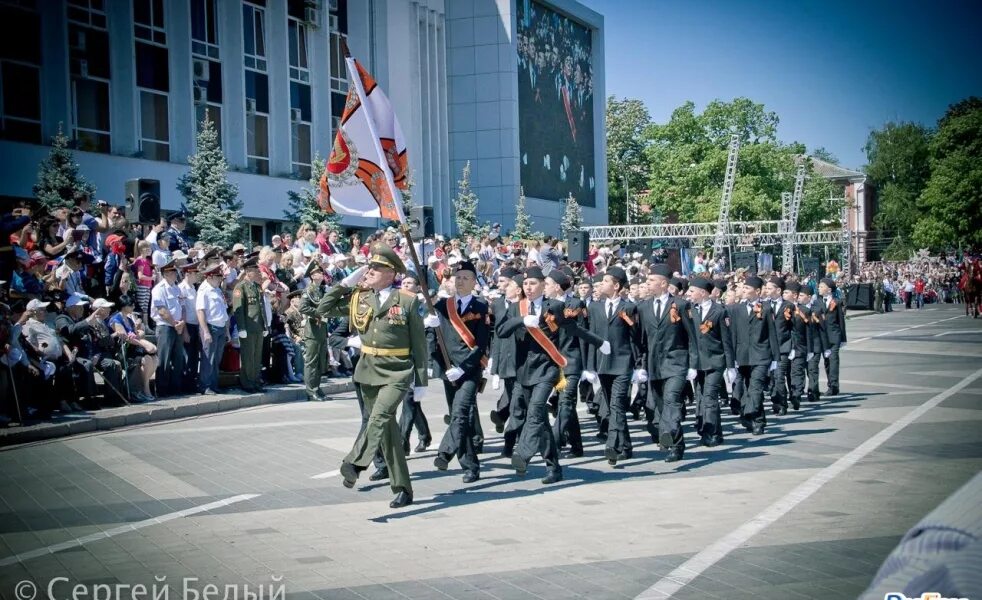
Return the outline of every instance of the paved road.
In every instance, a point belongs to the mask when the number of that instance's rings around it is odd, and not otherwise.
[[[538,482],[544,467],[534,462],[528,479],[519,480],[495,454],[501,438],[488,438],[481,482],[464,487],[457,472],[440,473],[432,467],[433,452],[411,456],[417,504],[404,511],[389,510],[389,487],[366,482],[355,491],[342,488],[335,470],[358,428],[357,406],[350,396],[328,403],[282,404],[41,443],[0,451],[0,598],[14,597],[15,583],[28,579],[43,592],[54,577],[63,596],[75,585],[155,583],[164,576],[176,599],[186,576],[198,587],[211,583],[257,586],[282,576],[290,598],[473,598],[477,599],[674,597],[681,598],[746,598],[855,597],[905,530],[981,469],[982,458],[982,321],[960,317],[956,306],[850,319],[840,395],[771,422],[766,435],[754,439],[736,430],[729,416],[727,444],[716,449],[692,448],[682,463],[666,464],[635,423],[636,458],[611,469],[587,427],[587,457],[564,463],[566,482],[545,488]],[[442,431],[443,400],[428,399],[430,422]],[[495,399],[488,392],[479,399],[485,417]]]

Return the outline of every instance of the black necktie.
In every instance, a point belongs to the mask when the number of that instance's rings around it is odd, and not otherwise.
[[[534,315],[536,314],[535,303],[533,302],[531,303],[530,304],[529,313],[530,315]]]
[[[607,313],[608,319],[612,317],[613,313],[613,306],[614,306],[612,302],[608,302],[607,307]]]
[[[696,306],[697,316],[698,316],[700,321],[701,321],[702,317],[702,305],[698,305]]]
[[[661,299],[656,299],[655,304],[655,309],[656,317],[660,318],[661,314]]]
[[[458,314],[462,314],[463,312],[463,305],[462,300],[458,299],[457,302],[457,310]]]

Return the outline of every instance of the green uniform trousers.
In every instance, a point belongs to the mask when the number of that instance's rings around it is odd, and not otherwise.
[[[249,328],[245,329],[247,337],[240,340],[240,387],[247,391],[259,390],[261,386],[260,376],[262,364],[263,332],[261,328]]]
[[[408,392],[408,382],[383,385],[360,384],[365,408],[369,415],[367,423],[359,435],[351,451],[344,460],[359,469],[365,469],[371,464],[377,450],[381,446],[382,454],[389,471],[391,489],[395,494],[402,490],[412,494],[409,472],[396,415],[400,403]]]
[[[308,396],[314,396],[320,387],[321,379],[324,372],[324,367],[326,360],[326,333],[310,336],[305,336],[304,341],[304,374],[303,374],[305,385]]]

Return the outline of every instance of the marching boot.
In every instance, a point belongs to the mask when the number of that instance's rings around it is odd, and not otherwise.
[[[394,509],[401,508],[409,505],[413,503],[413,497],[411,493],[402,490],[396,495],[395,499],[391,502],[389,506]]]

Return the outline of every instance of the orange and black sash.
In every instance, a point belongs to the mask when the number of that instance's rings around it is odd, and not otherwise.
[[[466,325],[457,311],[456,303],[453,298],[449,298],[446,302],[447,311],[451,325],[461,339],[469,349],[473,350],[477,345],[477,341]],[[488,360],[486,355],[482,355],[480,362],[482,368],[486,367]]]
[[[555,364],[561,368],[567,367],[567,360],[559,351],[555,344],[538,328],[533,328],[527,327],[527,330],[541,347],[543,348]],[[521,300],[519,304],[520,314],[523,317],[528,316],[529,302],[527,298]]]

